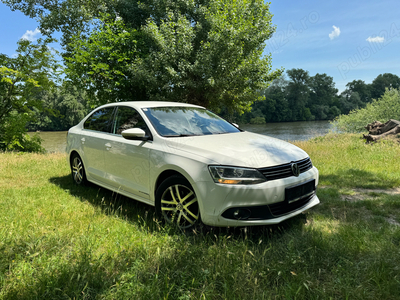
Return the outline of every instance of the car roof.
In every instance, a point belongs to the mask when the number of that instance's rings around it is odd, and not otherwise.
[[[130,106],[139,109],[145,108],[164,107],[192,107],[203,108],[204,110],[204,107],[196,105],[180,102],[176,102],[156,101],[128,101],[124,102],[118,102],[106,104],[100,107],[117,106]]]

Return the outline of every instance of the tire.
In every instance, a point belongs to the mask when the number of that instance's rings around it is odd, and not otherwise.
[[[86,185],[87,183],[86,173],[85,170],[82,159],[81,158],[78,154],[74,153],[71,158],[70,162],[72,179],[76,185]]]
[[[155,202],[157,214],[163,218],[166,222],[174,225],[183,230],[193,228],[201,222],[199,206],[195,192],[189,182],[183,177],[179,175],[174,175],[164,180],[157,189],[156,194],[156,200]]]

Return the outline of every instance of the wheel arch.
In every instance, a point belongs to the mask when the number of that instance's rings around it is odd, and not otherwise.
[[[186,179],[191,185],[193,184],[188,179],[188,178],[180,172],[176,170],[170,169],[169,169],[162,171],[158,176],[158,177],[155,183],[154,190],[154,198],[156,194],[158,188],[164,180],[170,177],[175,175],[179,175]]]
[[[200,213],[204,212],[203,211],[203,201],[201,201],[201,197],[199,193],[198,189],[195,183],[196,181],[188,174],[183,170],[178,170],[169,168],[164,170],[158,175],[158,176],[156,181],[155,181],[153,193],[152,194],[154,198],[154,201],[156,201],[156,195],[158,187],[159,187],[164,180],[172,176],[177,175],[178,175],[184,178],[191,186],[196,194],[196,195],[199,200],[198,202],[199,204]]]

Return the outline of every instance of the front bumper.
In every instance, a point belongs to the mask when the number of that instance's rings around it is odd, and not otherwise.
[[[276,224],[295,216],[316,205],[320,202],[315,192],[302,197],[297,201],[290,203],[285,198],[285,189],[304,183],[314,179],[315,181],[315,188],[318,184],[318,170],[315,167],[297,177],[292,177],[281,179],[268,181],[260,184],[250,185],[233,185],[217,184],[213,182],[197,182],[196,184],[198,197],[200,201],[202,221],[207,225],[224,227],[229,226],[246,226]]]

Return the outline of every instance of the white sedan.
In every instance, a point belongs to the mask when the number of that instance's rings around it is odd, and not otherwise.
[[[99,106],[68,132],[67,145],[68,158],[74,182],[79,185],[88,181],[126,196],[155,206],[156,212],[168,222],[176,224],[180,228],[190,228],[200,222],[213,226],[243,226],[275,224],[299,214],[319,203],[316,191],[318,180],[318,171],[313,165],[307,153],[292,144],[273,138],[240,130],[237,126],[226,121],[202,107],[183,103],[161,102],[121,102]]]

